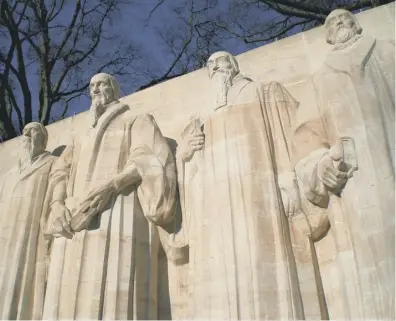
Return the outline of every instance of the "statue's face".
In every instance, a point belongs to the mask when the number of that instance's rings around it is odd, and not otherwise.
[[[40,129],[38,128],[33,124],[27,124],[23,130],[22,134],[23,136],[22,147],[25,152],[32,158],[44,152],[45,148],[44,143],[45,139]]]
[[[221,56],[212,55],[209,59],[207,63],[207,68],[209,77],[211,80],[216,73],[228,74],[232,74],[233,77],[235,73],[235,72],[234,68],[228,56],[221,55]]]
[[[326,20],[326,25],[328,36],[328,41],[332,44],[336,44],[343,43],[354,37],[358,33],[358,29],[355,22],[354,18],[350,12],[341,12],[331,17]]]
[[[114,101],[114,96],[113,89],[111,85],[109,80],[107,78],[100,76],[95,76],[91,79],[90,86],[90,93],[92,100],[96,101],[100,101],[103,105],[106,105]]]

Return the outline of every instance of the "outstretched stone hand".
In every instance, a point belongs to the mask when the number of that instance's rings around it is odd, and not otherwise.
[[[71,220],[71,215],[69,210],[64,204],[59,202],[55,202],[55,203],[51,205],[51,212],[50,216],[55,217],[50,228],[50,233],[55,237],[62,237],[71,238],[73,237],[73,233],[70,227],[69,221]]]
[[[88,203],[89,203],[90,208],[95,207],[99,209],[103,209],[103,207],[107,205],[111,197],[116,193],[116,189],[114,184],[113,181],[110,181],[105,184],[101,185],[98,187],[93,189],[88,195],[84,202],[82,202],[82,205]]]
[[[77,212],[73,217],[70,222],[71,228],[75,231],[80,231],[88,226],[89,223],[94,216],[100,214],[103,210],[108,204],[111,198],[115,195],[116,191],[115,186],[111,180],[105,184],[93,189],[88,195],[85,200],[81,202],[80,207]]]

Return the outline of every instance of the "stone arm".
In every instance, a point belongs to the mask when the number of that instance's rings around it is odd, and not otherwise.
[[[67,183],[70,176],[72,155],[73,155],[73,146],[67,146],[64,151],[61,155],[54,163],[51,170],[50,175],[50,184],[53,185],[52,196],[51,204],[59,203],[64,204],[64,202],[67,197]]]
[[[301,180],[305,196],[309,201],[318,206],[324,208],[328,206],[329,200],[329,193],[325,186],[319,179],[317,175],[317,168],[320,160],[329,153],[330,145],[327,135],[322,113],[318,106],[303,106],[298,111],[297,117],[299,121],[296,127],[293,138],[293,160],[295,164],[295,170],[297,177]]]
[[[122,172],[113,179],[117,191],[121,192],[131,187],[137,186],[137,192],[144,213],[147,219],[158,225],[162,225],[171,221],[173,217],[176,198],[177,181],[175,160],[167,142],[163,136],[154,119],[151,115],[140,115],[135,119],[131,125],[130,136],[130,153],[127,163]]]
[[[278,175],[278,182],[281,187],[285,187],[294,184],[295,178],[291,156],[292,132],[295,121],[295,115],[299,104],[281,84],[276,82],[272,82],[261,90],[264,94],[263,100],[265,104],[265,109],[268,115],[269,125],[271,132],[271,136],[273,143],[276,171]]]
[[[127,195],[136,190],[145,217],[156,225],[164,225],[173,218],[176,193],[176,173],[174,159],[166,140],[162,135],[152,115],[145,115],[135,116],[127,114],[130,120],[125,123],[120,163],[121,168],[120,172],[92,190],[81,204],[76,215],[70,221],[71,228],[76,232],[86,228],[93,216],[102,212],[106,206],[120,194]]]
[[[52,192],[51,202],[50,205],[51,207],[57,203],[64,205],[65,204],[65,200],[67,196],[66,191],[66,178],[64,177],[65,178],[59,180],[55,185]]]
[[[73,153],[73,146],[69,145],[64,151],[61,156],[54,161],[49,177],[49,182],[47,195],[49,204],[48,215],[44,215],[41,222],[41,223],[45,237],[60,236],[72,237],[68,222],[70,219],[70,213],[65,204],[65,201],[67,197],[67,185],[70,175],[71,161]]]
[[[269,139],[272,143],[272,154],[279,187],[282,195],[282,199],[287,217],[293,216],[300,206],[300,202],[297,184],[291,157],[292,133],[295,121],[295,116],[297,108],[299,104],[283,86],[276,82],[272,82],[265,86],[261,86],[259,92],[260,97],[263,107],[263,115],[267,123],[266,127],[269,129],[267,132]]]

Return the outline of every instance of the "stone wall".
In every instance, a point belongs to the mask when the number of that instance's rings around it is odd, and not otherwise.
[[[254,80],[263,82],[278,81],[284,85],[301,104],[313,103],[312,91],[306,85],[308,77],[321,66],[330,47],[325,41],[324,30],[319,27],[258,48],[237,56],[241,72]],[[189,115],[193,113],[205,114],[205,109],[211,108],[212,98],[210,94],[206,71],[204,68],[144,90],[124,97],[123,101],[131,105],[136,114],[145,113],[151,113],[155,118],[164,135],[173,139],[177,140],[182,129]],[[395,3],[380,7],[357,14],[358,19],[362,26],[365,34],[381,39],[395,39]],[[87,112],[76,115],[48,126],[49,135],[48,150],[51,151],[60,145],[65,145],[69,142],[72,131],[78,133],[78,129],[86,126]],[[0,144],[0,175],[14,165],[14,153],[18,144],[18,138]],[[83,106],[86,110],[90,106]]]
[[[321,66],[330,47],[325,41],[324,28],[316,28],[242,54],[237,57],[242,74],[261,82],[277,81],[283,84],[301,104],[316,104],[308,78]],[[149,113],[154,116],[164,135],[176,143],[182,130],[191,114],[205,115],[212,106],[213,98],[210,93],[206,70],[202,69],[123,98],[124,102],[128,103],[136,114]],[[335,255],[334,244],[331,233],[313,246],[298,231],[292,230],[295,254],[298,265],[301,288],[307,318],[320,318],[325,315],[319,298],[321,290],[325,292],[327,308],[330,318],[338,318],[337,312],[342,304],[337,296],[338,287],[334,261]],[[164,297],[160,306],[162,318],[184,318],[186,307],[186,266],[176,267],[169,265],[163,260],[164,269],[168,270],[169,282],[164,282],[164,287],[159,293],[167,293],[167,286],[170,291],[170,298]],[[394,21],[395,17],[395,3],[390,4],[357,14],[365,34],[371,35],[379,39],[395,39]],[[79,129],[87,126],[87,111],[48,126],[49,135],[48,150],[60,152],[63,146],[69,144],[72,135],[78,135]],[[19,138],[0,144],[0,177],[15,164]],[[322,289],[318,286],[319,274],[315,276],[312,255],[316,255],[322,282]],[[312,210],[307,203],[308,210]]]

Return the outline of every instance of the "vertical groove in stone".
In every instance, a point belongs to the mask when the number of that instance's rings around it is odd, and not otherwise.
[[[120,241],[122,237],[121,231],[122,227],[122,222],[124,214],[123,207],[124,203],[122,197],[119,197],[115,202],[113,207],[107,235],[109,235],[109,239],[106,246],[105,262],[107,263],[106,271],[103,278],[104,291],[102,301],[103,299],[103,319],[124,319],[125,317],[118,308],[118,295],[120,256]]]
[[[68,298],[73,298],[72,305],[65,310],[73,314],[67,317],[75,319],[79,318],[78,311],[78,305],[81,300],[83,300],[82,304],[86,304],[82,298],[80,298],[80,294],[79,292],[81,275],[83,268],[83,258],[87,231],[84,230],[75,234],[72,240],[71,249],[72,260],[69,259],[69,262],[75,262],[74,268],[71,268],[71,275],[72,280],[63,278],[61,278],[67,282],[63,283],[68,283],[73,286],[67,289],[69,294],[68,296],[61,295],[61,298],[70,297]],[[68,286],[65,284],[66,288]]]

